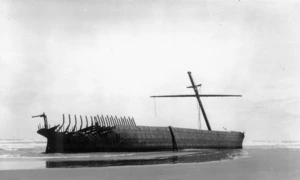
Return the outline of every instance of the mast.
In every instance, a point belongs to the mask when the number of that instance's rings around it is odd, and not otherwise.
[[[209,131],[211,131],[211,128],[205,112],[204,108],[200,99],[198,90],[196,85],[195,84],[191,74],[191,72],[188,72],[189,77],[192,85],[192,87],[194,90],[196,97],[197,100],[201,109],[204,119],[206,123],[206,125]]]
[[[202,84],[196,85],[192,77],[191,72],[188,72],[188,73],[192,86],[186,87],[189,88],[193,88],[195,93],[196,94],[188,94],[170,95],[161,95],[149,96],[152,98],[183,98],[181,97],[187,98],[192,97],[196,97],[197,100],[200,108],[202,112],[208,130],[211,131],[211,127],[205,112],[204,108],[200,99],[200,97],[242,97],[242,95],[223,94],[199,94],[197,87],[200,87],[201,85]]]

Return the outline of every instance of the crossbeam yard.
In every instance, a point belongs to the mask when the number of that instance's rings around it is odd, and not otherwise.
[[[198,97],[242,97],[242,95],[236,95],[220,94],[199,94]],[[163,95],[149,96],[152,98],[169,97],[196,97],[196,95],[192,94],[189,94],[185,95]]]

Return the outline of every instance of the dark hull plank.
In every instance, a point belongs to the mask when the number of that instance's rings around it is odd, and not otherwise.
[[[168,151],[186,149],[205,149],[209,148],[220,149],[225,149],[229,148],[231,149],[242,148],[242,145],[244,137],[244,133],[239,132],[217,131],[213,131],[192,129],[169,127],[130,126],[126,125],[116,125],[112,127],[104,127],[96,126],[90,127],[74,132],[56,132],[56,127],[48,129],[42,129],[38,130],[38,133],[46,137],[47,141],[46,153],[65,153],[88,152],[107,152],[130,151]]]

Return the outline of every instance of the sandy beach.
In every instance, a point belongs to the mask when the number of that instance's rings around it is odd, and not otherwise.
[[[231,160],[215,161],[211,162],[197,163],[169,164],[157,165],[129,166],[101,167],[103,168],[60,168],[44,169],[22,170],[8,170],[0,171],[0,176],[2,180],[35,179],[42,179],[46,180],[55,179],[70,179],[74,180],[87,179],[141,179],[145,180],[160,179],[237,179],[253,180],[262,179],[264,180],[269,179],[275,180],[273,179],[300,179],[300,173],[300,151],[297,149],[250,149],[247,156]]]
[[[300,0],[233,0],[229,1],[215,0],[63,0],[0,0],[0,180],[189,180],[300,180],[300,19]]]

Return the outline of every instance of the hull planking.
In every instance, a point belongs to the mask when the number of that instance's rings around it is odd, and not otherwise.
[[[242,148],[242,145],[244,137],[244,133],[239,132],[215,131],[202,130],[181,128],[167,127],[134,126],[117,125],[112,127],[106,127],[96,126],[90,127],[74,132],[55,132],[58,126],[48,129],[42,129],[38,130],[38,133],[46,137],[47,141],[46,153],[65,153],[88,152],[107,152],[130,151],[165,151],[187,149],[204,149],[208,148],[221,149],[229,148],[231,149]]]

